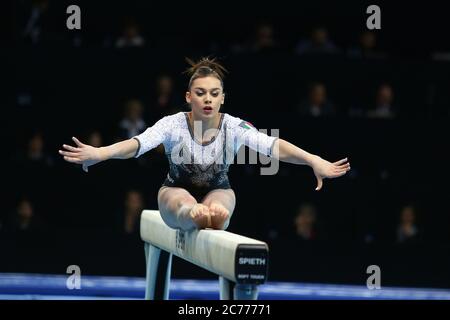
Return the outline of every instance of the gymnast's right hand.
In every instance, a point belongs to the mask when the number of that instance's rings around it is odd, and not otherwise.
[[[82,143],[76,138],[72,136],[72,139],[78,147],[74,147],[69,145],[63,144],[64,151],[59,149],[59,153],[63,156],[65,160],[72,163],[81,164],[84,171],[88,173],[88,167],[93,165],[101,161],[99,148],[88,145]]]

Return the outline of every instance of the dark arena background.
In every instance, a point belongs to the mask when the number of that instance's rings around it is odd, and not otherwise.
[[[2,199],[0,203],[0,299],[144,299],[145,275],[144,245],[138,230],[142,209],[157,209],[157,193],[169,169],[161,146],[136,159],[106,161],[91,167],[86,174],[81,167],[64,161],[58,152],[63,144],[72,144],[72,135],[93,146],[109,145],[142,132],[163,116],[190,109],[184,99],[188,79],[185,58],[216,57],[229,71],[225,79],[226,99],[222,111],[250,122],[258,129],[279,129],[280,137],[331,162],[348,157],[352,169],[343,177],[325,180],[323,189],[315,192],[316,180],[310,167],[281,163],[277,175],[260,175],[264,163],[231,165],[229,175],[236,197],[236,206],[228,231],[266,242],[269,247],[269,281],[260,286],[259,299],[450,299],[449,139],[450,135],[450,45],[444,9],[428,4],[388,3],[298,1],[287,4],[279,2],[206,2],[96,1],[17,0],[11,4],[7,32],[0,54],[5,81],[0,92],[2,120]],[[175,299],[219,299],[218,276],[174,256],[170,298]],[[73,4],[80,6],[81,29],[68,30],[66,8]],[[381,29],[367,29],[367,6],[377,4],[381,11]],[[80,267],[82,290],[68,290],[66,280],[73,273],[68,266]],[[373,266],[379,271],[381,288],[369,288]]]

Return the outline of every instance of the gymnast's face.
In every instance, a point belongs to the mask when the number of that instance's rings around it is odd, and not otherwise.
[[[206,76],[208,77],[198,78],[193,81],[191,86],[190,91],[186,92],[186,102],[190,104],[193,114],[195,119],[208,120],[214,119],[214,118],[219,116],[219,111],[220,107],[224,102],[224,98],[225,98],[220,80],[212,76]]]

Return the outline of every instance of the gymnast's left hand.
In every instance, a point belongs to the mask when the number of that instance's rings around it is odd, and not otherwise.
[[[315,190],[318,191],[322,188],[323,184],[323,179],[328,178],[336,178],[345,175],[350,169],[350,164],[347,158],[342,159],[333,163],[325,160],[318,156],[314,156],[313,160],[311,162],[311,167],[312,167],[317,180],[317,186]]]

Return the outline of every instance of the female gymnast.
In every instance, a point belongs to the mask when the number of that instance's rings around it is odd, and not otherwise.
[[[248,122],[228,114],[219,112],[225,98],[223,81],[225,68],[213,59],[203,58],[197,62],[187,59],[191,67],[186,71],[191,75],[185,98],[190,107],[191,112],[181,112],[166,116],[137,136],[108,146],[97,148],[83,143],[73,136],[76,147],[63,144],[64,150],[58,150],[66,161],[82,165],[83,170],[87,172],[90,166],[109,159],[123,159],[138,157],[163,143],[169,164],[169,172],[158,193],[158,205],[161,216],[167,225],[172,228],[186,230],[209,228],[226,230],[235,207],[235,196],[228,179],[228,169],[241,145],[246,145],[253,150],[281,161],[302,165],[308,165],[313,169],[317,182],[316,190],[321,190],[324,178],[334,178],[342,176],[351,169],[347,158],[332,163],[306,151],[282,139],[269,136],[259,131]]]

